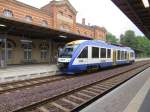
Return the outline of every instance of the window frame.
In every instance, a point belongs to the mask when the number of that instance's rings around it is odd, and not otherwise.
[[[121,49],[120,56],[120,60],[123,60],[123,56],[124,54],[122,50]]]
[[[72,15],[68,15],[70,19],[73,19],[73,16]]]
[[[89,54],[88,47],[89,46],[87,46],[83,48],[79,54],[77,58],[78,59],[87,59],[88,57],[88,52]],[[83,49],[87,49],[87,56],[85,57],[80,57],[81,53],[85,50]]]
[[[64,15],[63,11],[59,11],[59,13],[62,17]]]
[[[48,58],[48,49],[41,49],[40,51],[41,57],[40,55],[41,59],[42,60],[47,60]]]
[[[134,56],[134,52],[130,52],[130,57],[133,58]]]
[[[26,15],[25,18],[26,21],[29,22],[33,22],[33,20],[32,16],[28,15]]]
[[[13,17],[13,11],[8,9],[4,9],[3,11],[3,15],[6,17]]]
[[[99,58],[100,56],[100,52],[99,54],[100,50],[99,49],[101,48],[93,46],[91,48],[92,52],[91,50],[92,55],[91,53],[91,58]],[[94,57],[93,55],[94,55],[93,49],[96,48],[95,51],[97,49],[98,52],[97,53]]]
[[[121,50],[117,50],[117,60],[121,60]]]
[[[111,48],[108,48],[107,51],[107,58],[111,58],[111,52]],[[110,52],[108,52],[109,50]],[[108,54],[109,54],[109,55],[108,56]]]
[[[127,51],[125,51],[125,61],[127,58]]]
[[[100,58],[107,58],[107,48],[100,48]],[[102,56],[102,49],[106,50],[105,51],[105,56],[106,57]]]
[[[43,26],[47,27],[48,25],[48,21],[44,20],[42,20],[42,26]]]

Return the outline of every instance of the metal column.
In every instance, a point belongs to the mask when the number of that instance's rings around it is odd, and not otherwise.
[[[6,35],[4,36],[3,34],[3,37],[0,37],[0,42],[3,43],[4,43],[4,52],[3,53],[1,52],[0,66],[3,68],[3,67],[7,67],[7,56],[8,58],[7,54],[8,56],[7,51],[7,39]],[[3,59],[2,57],[3,54]]]
[[[7,59],[8,55],[7,48],[7,37],[5,37],[4,42],[5,47],[4,50],[5,50],[4,53],[5,51],[4,60],[4,67],[7,67]]]

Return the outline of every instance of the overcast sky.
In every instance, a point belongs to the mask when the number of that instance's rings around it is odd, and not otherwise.
[[[69,0],[70,2],[73,6],[78,12],[77,17],[77,22],[81,23],[82,18],[86,18],[86,24],[90,23],[92,25],[97,25],[106,28],[108,32],[110,32],[118,37],[120,37],[120,34],[122,34],[127,30],[131,30],[135,31],[136,35],[143,35],[143,33],[139,30],[138,29],[123,13],[110,1],[112,0]],[[17,0],[30,5],[39,8],[43,6],[53,0]]]

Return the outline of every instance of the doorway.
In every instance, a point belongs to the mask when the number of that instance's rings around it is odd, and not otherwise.
[[[116,50],[113,50],[113,65],[116,65]]]

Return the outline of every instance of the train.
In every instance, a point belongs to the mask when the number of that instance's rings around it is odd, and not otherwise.
[[[69,74],[74,74],[89,71],[101,69],[109,67],[118,66],[116,65],[130,64],[134,63],[135,59],[135,51],[129,47],[127,47],[119,45],[115,45],[108,43],[104,41],[98,40],[77,40],[67,43],[65,46],[60,52],[59,50],[59,56],[57,60],[57,63],[58,67],[62,73]]]

